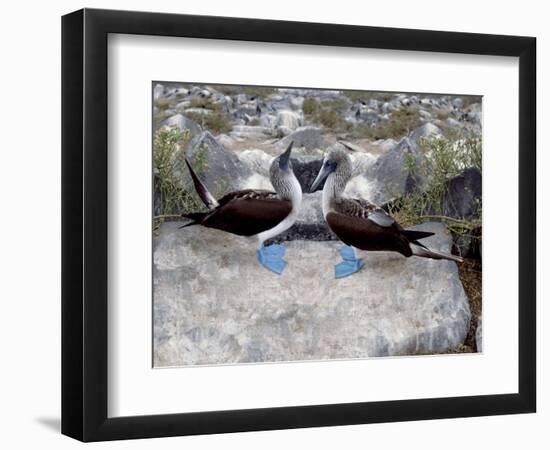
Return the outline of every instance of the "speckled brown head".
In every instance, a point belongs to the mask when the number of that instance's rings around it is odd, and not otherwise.
[[[290,158],[291,151],[293,146],[293,142],[291,142],[285,151],[280,155],[274,159],[270,167],[270,180],[275,190],[280,198],[296,202],[302,195],[301,188],[297,179],[294,174]]]

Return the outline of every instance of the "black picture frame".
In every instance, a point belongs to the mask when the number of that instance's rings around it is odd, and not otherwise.
[[[248,19],[85,9],[62,17],[62,433],[83,441],[91,441],[357,424],[536,412],[536,53],[536,38],[528,37],[446,32]],[[518,393],[447,398],[439,398],[206,412],[109,418],[107,414],[108,383],[107,376],[107,192],[107,36],[111,33],[351,47],[510,56],[519,57],[519,286],[518,297],[519,319],[519,380]]]

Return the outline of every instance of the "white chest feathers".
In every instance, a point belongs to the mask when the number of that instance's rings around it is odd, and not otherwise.
[[[322,192],[322,207],[323,215],[326,219],[327,214],[331,211],[331,202],[334,196],[334,175],[332,172],[327,178]]]
[[[291,211],[287,217],[276,226],[257,235],[259,240],[260,247],[262,246],[264,241],[276,236],[290,228],[296,221],[300,211],[302,200],[302,191],[299,182],[295,176],[290,179],[291,187],[290,194],[292,207]]]

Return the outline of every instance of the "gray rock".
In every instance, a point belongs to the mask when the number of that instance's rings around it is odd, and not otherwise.
[[[482,108],[481,107],[481,103],[477,102],[473,103],[471,103],[468,107],[464,108],[464,111],[467,112],[480,112]]]
[[[477,215],[481,206],[482,186],[482,175],[480,170],[474,167],[463,170],[462,174],[451,179],[447,183],[447,188],[443,200],[443,215],[454,218],[470,218]]]
[[[256,149],[252,149],[250,150],[246,150],[238,153],[238,156],[241,162],[245,164],[250,170],[261,175],[265,177],[269,177],[269,172],[270,166],[273,160],[273,157],[262,150]]]
[[[395,105],[389,102],[385,102],[382,106],[382,112],[388,114],[386,113],[390,113],[398,109]]]
[[[276,124],[276,116],[271,114],[263,114],[260,118],[260,125],[266,127],[271,128],[275,128]]]
[[[447,189],[444,194],[442,202],[443,210],[443,215],[454,218],[463,218],[468,219],[479,215],[482,202],[482,175],[479,169],[471,167],[464,170],[462,174],[447,181]],[[481,226],[464,235],[457,235],[455,238],[455,245],[461,255],[470,258],[481,258],[481,239],[482,233]]]
[[[366,153],[355,153],[350,155],[352,162],[353,171],[352,172],[352,178],[350,182],[358,175],[361,175],[367,172],[373,165],[378,158],[370,153],[364,152]]]
[[[457,120],[453,118],[449,117],[450,118],[447,118],[445,122],[448,126],[457,127],[461,127],[461,123]]]
[[[181,88],[177,88],[174,90],[174,94],[179,97],[185,96],[189,95],[189,90],[185,88],[183,88],[179,87]]]
[[[377,110],[380,108],[381,104],[381,102],[375,99],[369,99],[367,102],[367,106],[372,109]]]
[[[212,113],[213,112],[209,109],[203,108],[189,108],[184,110],[184,113],[191,114],[204,115],[208,115]]]
[[[279,127],[285,127],[294,130],[299,127],[302,123],[302,119],[300,115],[294,111],[286,110],[282,110],[277,112],[276,121],[275,125]]]
[[[264,140],[272,137],[273,131],[271,128],[260,126],[237,125],[233,127],[230,135],[237,138],[258,139]]]
[[[154,88],[153,89],[153,99],[156,101],[163,97],[163,96],[165,92],[165,87],[161,84],[156,84]]]
[[[368,187],[368,193],[364,197],[378,204],[383,204],[417,188],[421,188],[425,186],[427,181],[410,175],[406,169],[409,158],[413,158],[416,164],[420,164],[425,157],[421,147],[422,139],[432,136],[442,136],[441,129],[430,123],[426,123],[412,132],[409,136],[404,138],[396,145],[384,154],[379,157],[374,164],[370,166],[365,175],[365,182]]]
[[[362,108],[356,112],[355,115],[355,120],[365,122],[370,124],[374,126],[379,120],[379,113],[376,111],[369,108]]]
[[[441,129],[431,123],[427,123],[414,130],[410,135],[410,141],[417,145],[421,145],[421,140],[431,137],[438,136],[440,137],[444,135]]]
[[[292,96],[290,100],[291,106],[295,109],[301,110],[304,101],[304,97],[300,96]]]
[[[247,103],[251,101],[251,96],[247,94],[242,93],[235,96],[235,102],[238,104],[242,104]]]
[[[282,111],[291,110],[292,106],[291,97],[289,96],[276,96],[269,99],[266,103],[267,109],[275,112]]]
[[[191,139],[200,133],[201,133],[201,127],[197,123],[186,117],[181,114],[176,114],[165,120],[159,125],[162,127],[176,127],[181,131],[185,130],[189,130]]]
[[[419,109],[418,112],[421,117],[426,120],[431,120],[432,118],[432,114],[429,112],[423,109]]]
[[[423,153],[415,142],[406,137],[402,139],[399,143],[385,154],[380,156],[374,164],[369,169],[365,175],[366,181],[370,186],[370,197],[365,197],[375,203],[382,204],[401,196],[422,184],[422,180],[413,177],[407,172],[406,167],[408,158],[412,158],[419,163],[424,157]]]
[[[481,260],[482,256],[481,254],[482,240],[482,227],[478,227],[473,229],[467,233],[461,235],[459,234],[454,235],[454,247],[457,253],[463,257],[476,259]]]
[[[232,98],[230,96],[224,95],[223,98],[223,100],[220,99],[220,101],[224,102],[228,107],[232,107],[234,102]]]
[[[420,100],[420,104],[424,106],[432,106],[433,103],[431,99],[429,98],[424,98]]]
[[[276,131],[276,135],[278,138],[282,138],[287,136],[291,134],[293,131],[292,129],[285,126],[277,126]]]
[[[202,180],[214,195],[218,196],[224,193],[232,190],[241,189],[247,182],[248,177],[252,175],[251,171],[239,159],[233,152],[226,151],[222,145],[215,139],[210,132],[205,131],[191,139],[184,154],[190,162],[200,166],[195,170],[199,171],[199,175]],[[183,180],[181,181],[192,190],[192,185],[187,169],[181,174],[176,174],[177,178]],[[178,157],[183,157],[183,155],[178,155]]]
[[[225,134],[221,134],[217,136],[216,135],[216,140],[225,148],[230,148],[236,143],[235,139]]]
[[[180,102],[176,104],[175,108],[178,110],[179,110],[183,111],[191,107],[192,102],[188,100],[184,100]]]
[[[304,147],[307,149],[313,149],[322,148],[324,145],[324,140],[321,134],[320,128],[312,126],[305,126],[297,129],[289,134],[277,144],[280,147],[286,147],[293,141],[295,147]]]
[[[339,260],[340,242],[293,241],[286,243],[286,259],[289,264],[282,276],[275,275],[259,265],[255,256],[257,241],[197,226],[178,230],[180,223],[165,223],[154,241],[154,367],[189,365],[335,359],[442,353],[463,342],[469,326],[470,314],[468,302],[460,281],[456,264],[448,261],[437,261],[388,253],[370,253],[366,256],[364,269],[349,278],[334,280],[334,266]],[[448,251],[451,242],[442,224],[427,223],[417,228],[437,232],[434,236],[423,241],[432,248]]]
[[[477,351],[481,353],[483,351],[482,342],[483,333],[482,332],[482,320],[481,316],[478,320],[478,324],[476,330],[475,336]]]
[[[464,103],[462,99],[457,97],[458,98],[453,99],[452,104],[452,106],[456,109],[462,109],[464,104]]]
[[[232,112],[233,117],[237,119],[244,120],[245,123],[247,123],[257,115],[257,109],[256,105],[246,105],[248,106],[243,106],[238,108]]]
[[[162,214],[162,196],[160,190],[158,177],[155,174],[154,178],[154,182],[153,203],[153,214],[154,216],[158,216]]]
[[[478,126],[481,127],[482,121],[482,111],[481,104],[479,103],[475,103],[471,105],[470,105],[466,114],[465,118],[469,121]]]

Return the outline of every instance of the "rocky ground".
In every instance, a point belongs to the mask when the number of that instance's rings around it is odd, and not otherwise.
[[[217,196],[231,190],[249,188],[272,189],[267,172],[272,159],[294,141],[292,163],[305,195],[299,221],[277,241],[287,241],[289,268],[279,279],[256,264],[252,245],[245,240],[198,227],[177,231],[174,224],[166,223],[159,228],[155,237],[154,302],[155,324],[155,365],[174,365],[356,357],[445,352],[466,346],[468,351],[475,351],[476,335],[480,343],[482,334],[477,325],[481,310],[480,272],[458,271],[455,263],[439,262],[381,254],[369,258],[367,270],[339,282],[332,277],[338,244],[335,237],[325,225],[320,209],[320,192],[309,193],[309,188],[320,167],[325,150],[343,140],[349,148],[355,172],[346,193],[390,206],[412,191],[422,191],[429,183],[429,176],[413,176],[408,168],[413,160],[418,165],[432,157],[423,144],[427,138],[481,136],[481,99],[472,97],[257,88],[171,84],[156,84],[153,91],[155,132],[170,129],[185,132],[185,137],[175,145],[172,159],[179,162],[184,155],[198,167],[202,179]],[[442,200],[444,216],[459,221],[474,216],[481,201],[481,167],[464,167],[446,182]],[[479,250],[473,249],[471,239],[454,231],[451,236],[442,224],[422,224],[439,231],[429,244],[479,258]],[[161,189],[155,192],[154,215],[161,220],[179,215],[187,203],[174,204],[167,212]],[[175,163],[172,180],[183,192],[192,191],[187,171]],[[476,297],[475,317],[470,322],[470,307],[461,282],[466,284],[469,298]],[[254,292],[254,283],[242,284],[243,279],[260,280],[261,292]],[[292,286],[287,297],[278,295],[280,285]],[[239,284],[249,286],[237,296],[233,295]],[[155,186],[161,186],[160,172],[156,172]]]

